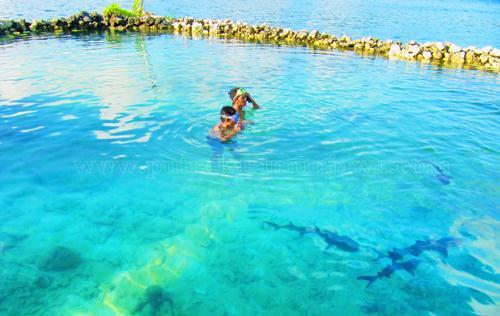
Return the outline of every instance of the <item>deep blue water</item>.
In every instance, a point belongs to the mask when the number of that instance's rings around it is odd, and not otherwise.
[[[193,315],[426,315],[494,315],[499,313],[499,230],[500,87],[498,74],[363,57],[348,53],[315,51],[306,48],[268,46],[213,39],[192,39],[176,35],[98,34],[36,38],[0,46],[0,315],[110,315],[153,315],[155,303],[144,304],[153,284],[161,287],[168,294],[160,295],[158,314]],[[247,112],[252,123],[233,143],[221,144],[206,138],[209,128],[217,122],[220,107],[229,103],[226,91],[233,86],[245,86],[263,108]],[[373,263],[378,251],[411,246],[418,240],[446,237],[460,238],[461,244],[448,249],[448,256],[433,250],[403,258],[420,260],[413,274],[400,270],[368,287],[358,276],[375,275],[391,262],[387,257]],[[334,230],[360,244],[357,253],[328,246],[318,234],[272,229],[265,221]],[[210,16],[213,11],[203,4],[184,14]],[[14,10],[32,16],[41,6]],[[71,13],[76,5],[66,4],[61,7]],[[484,42],[493,43],[495,36],[484,36]],[[166,295],[174,302],[170,308]]]

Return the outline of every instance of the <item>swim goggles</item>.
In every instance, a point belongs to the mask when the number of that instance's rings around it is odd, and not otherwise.
[[[239,88],[235,96],[236,97],[243,95],[246,96],[247,94],[246,90],[243,88]]]
[[[231,119],[236,123],[238,123],[239,119],[239,113],[236,113],[236,114],[232,116],[226,115],[221,115],[221,119]]]

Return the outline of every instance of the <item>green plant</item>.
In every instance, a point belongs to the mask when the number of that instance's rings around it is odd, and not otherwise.
[[[115,3],[113,3],[111,4],[103,10],[103,15],[105,16],[118,15],[116,16],[120,15],[124,17],[132,17],[136,15],[132,12],[128,10],[122,9],[119,4]]]
[[[143,12],[143,0],[134,0],[133,8],[133,12],[135,16],[139,17],[142,16]]]

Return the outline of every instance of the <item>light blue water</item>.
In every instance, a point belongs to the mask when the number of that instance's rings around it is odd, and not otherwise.
[[[374,0],[370,1],[356,0],[326,0],[292,1],[279,0],[271,1],[262,0],[240,1],[206,0],[197,1],[195,6],[180,0],[156,0],[144,2],[146,10],[162,15],[177,17],[192,16],[199,18],[230,19],[256,24],[266,23],[273,25],[292,28],[297,30],[304,29],[325,31],[339,36],[346,34],[356,38],[368,36],[404,41],[416,40],[421,42],[432,41],[450,41],[462,46],[474,45],[478,47],[488,46],[500,47],[500,0],[449,0],[445,1],[425,0]],[[108,3],[115,2],[126,8],[131,8],[133,0],[108,0],[104,1],[86,0],[74,0],[60,1],[56,0],[34,1],[0,0],[0,18],[25,18],[30,19],[51,18],[55,16],[67,16],[83,9],[101,11]]]
[[[498,75],[476,71],[437,68],[429,65],[360,57],[350,53],[312,51],[305,48],[268,46],[210,39],[194,39],[171,35],[106,34],[41,38],[0,46],[0,315],[129,315],[144,302],[148,286],[159,285],[171,296],[175,315],[349,315],[380,314],[493,315],[499,313],[499,217],[500,91]],[[391,262],[387,259],[372,263],[377,251],[410,246],[418,239],[451,236],[462,239],[462,244],[449,250],[448,257],[432,251],[421,254],[414,276],[401,270],[367,288],[365,281],[355,279],[361,275],[374,275]],[[248,114],[254,123],[232,143],[223,145],[206,139],[208,129],[217,122],[220,107],[228,103],[226,91],[233,86],[245,86],[263,108]],[[327,246],[320,236],[273,229],[262,221],[322,227],[348,236],[360,244],[360,250],[353,253]],[[447,186],[440,182],[435,169],[424,160],[438,164],[452,180]],[[171,312],[167,302],[161,299],[158,315]],[[136,314],[153,315],[153,304],[148,304]],[[76,255],[66,254],[56,246],[64,247]]]

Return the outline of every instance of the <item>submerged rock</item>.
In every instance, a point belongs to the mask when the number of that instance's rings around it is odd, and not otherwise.
[[[55,246],[50,252],[45,259],[41,262],[40,268],[47,271],[64,271],[74,269],[78,267],[81,264],[82,260],[79,254],[72,250],[66,247],[60,246]]]
[[[36,280],[40,277],[41,274],[37,267],[27,264],[12,262],[8,262],[4,260],[0,260],[0,302],[4,299],[12,298],[15,299],[20,299],[24,300],[26,295],[31,293]],[[1,315],[1,308],[0,313]]]
[[[38,288],[44,289],[49,288],[52,282],[52,278],[49,277],[45,275],[41,275],[36,279],[34,283]]]
[[[0,232],[0,255],[2,252],[16,247],[18,243],[22,241],[27,238],[27,235],[23,235],[4,233]]]

